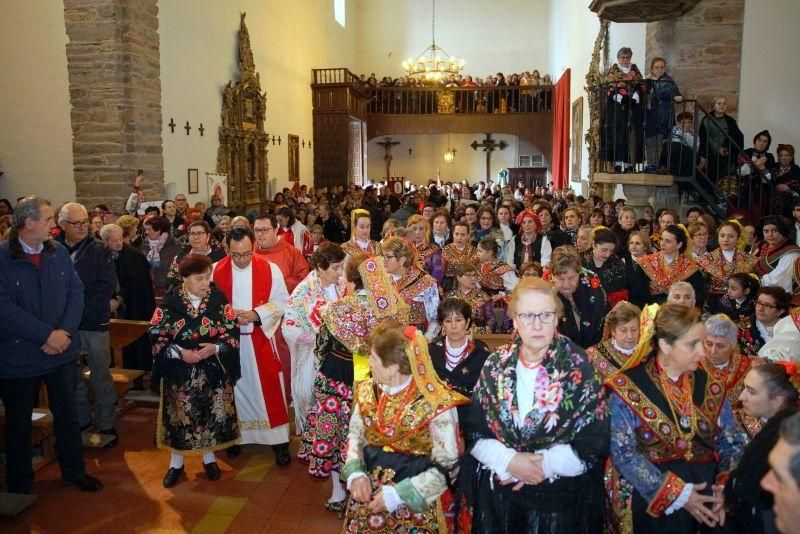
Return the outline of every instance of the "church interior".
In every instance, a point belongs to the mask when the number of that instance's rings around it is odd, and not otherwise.
[[[46,198],[55,206],[74,201],[122,213],[139,174],[144,201],[156,204],[182,195],[190,204],[210,205],[215,194],[242,214],[262,212],[265,202],[291,187],[333,188],[399,182],[409,186],[462,181],[563,188],[588,196],[591,187],[607,200],[624,195],[632,206],[643,206],[652,195],[680,209],[677,175],[641,165],[629,171],[603,152],[601,77],[625,47],[644,74],[654,57],[662,57],[697,118],[722,94],[746,139],[766,128],[779,143],[797,141],[800,108],[794,103],[800,78],[796,55],[800,47],[800,4],[795,0],[325,0],[50,0],[3,0],[0,15],[0,198],[14,200],[31,194]],[[294,532],[321,533],[342,531],[342,517],[324,508],[330,485],[312,478],[295,458],[300,439],[291,425],[291,464],[280,467],[268,446],[246,445],[237,457],[217,454],[221,479],[208,481],[199,458],[188,456],[185,481],[168,489],[161,483],[170,453],[155,447],[154,427],[160,415],[152,394],[132,390],[131,371],[115,365],[112,371],[118,395],[117,446],[105,447],[84,439],[86,469],[103,481],[102,493],[82,493],[62,483],[47,398],[40,398],[33,425],[35,480],[32,494],[23,499],[0,497],[0,529],[4,532]],[[458,83],[409,83],[418,64],[412,59],[432,43],[444,50],[445,76],[458,75]],[[111,325],[111,345],[116,354],[144,332],[140,323]],[[698,187],[698,202],[716,202]]]

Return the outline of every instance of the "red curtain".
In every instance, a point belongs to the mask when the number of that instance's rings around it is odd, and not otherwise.
[[[553,130],[553,149],[552,170],[553,183],[556,188],[567,188],[569,180],[570,145],[570,87],[571,69],[567,69],[554,87]]]

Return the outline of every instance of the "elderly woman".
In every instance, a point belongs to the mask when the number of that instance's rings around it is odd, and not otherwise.
[[[716,96],[712,102],[712,112],[703,118],[699,130],[699,149],[701,160],[701,166],[705,168],[705,174],[714,185],[720,177],[732,171],[732,166],[736,164],[739,154],[744,145],[744,137],[735,119],[727,114],[728,102],[726,96]]]
[[[187,234],[189,242],[187,247],[185,247],[176,254],[171,263],[167,275],[170,285],[180,284],[181,278],[179,271],[179,267],[180,263],[184,257],[190,254],[205,255],[214,263],[226,256],[226,251],[223,247],[213,248],[209,246],[211,235],[208,222],[201,220],[190,223],[187,229]]]
[[[606,72],[602,89],[606,100],[604,123],[601,130],[601,147],[602,160],[613,162],[621,170],[641,160],[641,143],[640,139],[643,114],[642,106],[644,103],[642,75],[637,66],[631,62],[632,50],[628,47],[622,47],[617,53],[617,62]]]
[[[488,357],[474,391],[470,414],[464,424],[469,454],[462,465],[461,484],[473,509],[473,532],[490,533],[545,532],[602,532],[603,490],[602,486],[603,458],[607,455],[608,429],[601,389],[589,360],[581,348],[564,336],[558,336],[556,328],[562,304],[549,283],[539,278],[526,278],[519,283],[512,294],[509,307],[519,337]]]
[[[411,215],[408,220],[406,228],[410,231],[409,236],[416,250],[417,258],[422,265],[424,270],[440,284],[441,284],[444,278],[444,272],[441,248],[436,244],[430,242],[430,223],[421,215]]]
[[[677,282],[670,287],[667,296],[666,302],[669,303],[681,305],[692,308],[696,306],[696,295],[693,286],[687,282],[683,281],[681,282]]]
[[[430,239],[431,243],[438,245],[442,249],[448,244],[452,242],[451,227],[451,218],[449,212],[444,209],[439,209],[432,215],[431,225],[432,229]]]
[[[230,230],[238,227],[242,227],[252,229],[250,222],[246,217],[242,216],[236,216],[230,220]]]
[[[314,401],[304,426],[298,457],[309,463],[308,473],[315,478],[331,478],[333,493],[324,505],[328,511],[343,512],[347,495],[340,483],[340,474],[347,448],[347,437],[353,399],[353,383],[367,377],[368,373],[364,359],[368,352],[367,337],[382,319],[407,320],[408,307],[396,291],[384,268],[382,258],[370,258],[364,254],[356,254],[345,265],[345,280],[348,296],[321,308],[321,324],[317,337],[315,350],[321,361],[315,380],[313,390]]]
[[[689,248],[690,240],[686,231],[681,226],[669,225],[660,234],[659,238],[660,250],[636,260],[649,280],[650,303],[665,303],[669,288],[675,283],[683,281],[689,282],[694,288],[698,307],[702,308],[704,303],[705,281],[699,265],[692,257]]]
[[[151,266],[151,274],[153,278],[153,284],[156,298],[163,297],[171,283],[167,277],[172,262],[179,249],[171,235],[169,223],[161,217],[151,217],[143,222],[144,238],[139,249],[144,253]]]
[[[437,311],[439,303],[438,285],[436,280],[419,268],[406,240],[399,237],[390,237],[383,242],[381,246],[386,272],[391,275],[396,289],[411,309],[410,324],[415,325],[423,331],[429,340],[435,338],[440,328],[437,318]]]
[[[427,341],[421,333],[412,327],[405,327],[393,321],[385,321],[372,331],[369,362],[372,376],[356,386],[356,402],[350,422],[346,460],[343,474],[352,493],[343,530],[349,532],[447,532],[440,498],[447,489],[449,481],[458,464],[459,453],[458,418],[455,407],[469,402],[467,398],[447,387],[436,375],[427,348]]]
[[[795,162],[795,149],[792,145],[786,144],[779,144],[777,148],[777,163],[772,173],[772,182],[775,192],[773,200],[773,213],[779,214],[792,219],[792,210],[795,200],[800,194],[800,168]]]
[[[238,346],[239,330],[234,311],[223,293],[211,284],[212,264],[208,256],[191,254],[182,259],[179,267],[182,283],[167,294],[156,309],[150,323],[150,337],[154,354],[152,384],[160,393],[160,403],[156,442],[159,448],[171,451],[170,467],[162,483],[167,488],[175,485],[184,472],[184,455],[191,452],[202,453],[204,467],[208,480],[216,480],[221,476],[213,452],[234,445],[241,435],[234,400],[234,385],[241,375]]]
[[[748,416],[743,412],[740,397],[744,388],[744,379],[752,364],[750,356],[740,354],[737,344],[738,332],[738,327],[731,319],[724,315],[719,314],[709,317],[705,322],[706,333],[703,342],[706,354],[703,364],[705,370],[717,380],[725,385],[728,398],[735,417],[741,429],[751,436],[755,435],[761,428],[761,422]]]
[[[763,244],[758,252],[758,260],[753,271],[760,277],[762,286],[779,286],[789,293],[793,293],[795,284],[794,275],[794,266],[800,255],[800,248],[789,238],[792,234],[784,219],[779,216],[769,216],[762,219],[757,232],[763,236]]]
[[[606,382],[624,366],[633,353],[639,339],[641,309],[627,301],[621,301],[615,305],[605,318],[604,340],[588,349],[587,354],[590,359],[601,382]]]
[[[632,532],[694,533],[704,526],[713,528],[720,524],[723,503],[722,490],[726,474],[738,461],[744,446],[744,437],[736,425],[730,404],[725,395],[725,386],[707,373],[701,365],[704,355],[703,340],[705,331],[697,309],[666,303],[647,324],[636,351],[624,370],[613,377],[607,384],[613,392],[611,399],[611,460],[614,466],[633,487],[632,506]]]
[[[540,217],[530,209],[526,209],[517,216],[517,223],[520,228],[519,232],[507,247],[507,262],[519,270],[526,262],[536,261],[545,266],[549,265],[552,252],[551,243],[544,231]]]
[[[757,259],[739,249],[739,245],[743,230],[741,224],[734,219],[721,224],[717,230],[718,248],[697,259],[706,276],[708,291],[706,298],[706,308],[715,309],[719,306],[720,300],[727,294],[729,278],[733,275],[739,273],[749,273],[753,271]]]
[[[775,532],[772,494],[760,487],[760,482],[769,470],[768,456],[778,439],[778,431],[783,420],[797,413],[798,399],[798,383],[797,368],[791,364],[780,364],[768,363],[751,369],[744,378],[745,387],[739,398],[747,415],[764,423],[763,427],[753,438],[745,450],[737,467],[732,471],[725,488],[726,503],[729,514],[728,522],[732,531],[759,534],[766,532]]]
[[[123,215],[117,219],[116,223],[123,231],[123,241],[125,244],[133,247],[139,249],[142,241],[139,231],[141,221],[137,217],[130,215]]]
[[[322,325],[321,308],[328,303],[337,301],[344,296],[345,288],[340,279],[343,273],[345,254],[340,245],[324,241],[311,256],[312,271],[294,289],[288,301],[282,325],[282,332],[291,354],[292,399],[295,412],[295,420],[298,433],[302,433],[307,416],[312,403],[314,382],[318,367],[314,352],[317,333]]]
[[[583,268],[579,256],[573,247],[561,246],[553,252],[549,273],[544,276],[551,279],[564,312],[559,319],[558,332],[568,337],[578,345],[587,348],[600,342],[602,338],[603,328],[603,320],[608,311],[607,298],[597,275]]]
[[[697,221],[697,222],[689,224],[687,228],[692,245],[692,256],[696,260],[708,253],[709,234],[709,230],[705,223],[701,220]]]

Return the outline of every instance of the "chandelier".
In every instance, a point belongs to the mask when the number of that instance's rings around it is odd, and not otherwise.
[[[435,39],[435,0],[432,0],[432,44],[421,53],[416,60],[410,58],[402,63],[402,65],[405,75],[416,78],[437,81],[450,75],[455,75],[464,68],[465,62],[463,59],[459,60],[453,56],[451,56],[436,44]]]

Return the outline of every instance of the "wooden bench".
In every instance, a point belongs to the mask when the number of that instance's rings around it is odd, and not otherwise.
[[[488,345],[490,353],[495,351],[497,347],[509,343],[511,339],[511,334],[485,334],[474,336],[478,339],[484,342]]]

